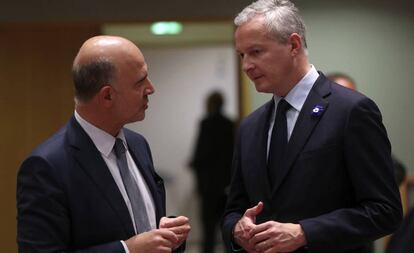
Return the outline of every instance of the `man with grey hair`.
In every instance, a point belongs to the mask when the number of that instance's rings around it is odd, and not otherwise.
[[[17,179],[17,201],[18,217],[17,240],[20,253],[49,253],[53,252],[70,253],[91,253],[95,252],[116,253],[152,253],[183,252],[182,246],[190,230],[188,218],[183,216],[175,217],[166,217],[164,183],[155,171],[149,146],[144,137],[125,128],[125,124],[143,120],[149,102],[148,98],[154,91],[154,87],[148,76],[148,69],[143,55],[136,45],[130,41],[120,37],[110,36],[98,36],[89,39],[82,45],[73,63],[76,102],[74,115],[60,131],[34,150],[22,164]]]
[[[273,98],[242,121],[236,142],[230,191],[222,224],[223,234],[226,245],[231,252],[242,251],[251,253],[302,252],[366,252],[370,242],[395,230],[403,218],[398,188],[394,180],[390,145],[381,115],[375,103],[364,95],[331,82],[308,61],[306,45],[305,27],[296,7],[289,0],[259,0],[246,7],[236,18],[235,46],[240,56],[243,70],[254,83],[257,91],[273,94]]]

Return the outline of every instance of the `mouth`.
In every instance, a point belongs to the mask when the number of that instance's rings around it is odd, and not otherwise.
[[[148,107],[149,101],[148,97],[145,97],[145,100],[144,109],[147,109]]]
[[[251,80],[254,81],[256,81],[262,78],[263,77],[265,76],[263,75],[257,75],[255,76],[251,76]]]

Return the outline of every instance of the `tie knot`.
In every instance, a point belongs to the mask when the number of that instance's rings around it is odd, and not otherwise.
[[[114,151],[116,156],[118,157],[123,154],[125,153],[125,147],[122,140],[123,139],[117,138],[116,139],[114,147]]]
[[[277,114],[281,113],[285,114],[288,109],[290,108],[290,104],[284,99],[281,99],[278,104],[277,110]]]

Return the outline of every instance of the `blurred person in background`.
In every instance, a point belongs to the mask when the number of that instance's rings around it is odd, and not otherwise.
[[[333,81],[347,88],[354,90],[356,90],[356,84],[353,78],[350,77],[350,76],[343,73],[335,72],[337,73],[331,73],[326,76],[329,80]]]
[[[388,242],[385,253],[410,253],[414,252],[414,207],[411,207],[405,217],[401,225],[397,231],[391,235],[390,241]],[[406,172],[406,168],[400,163],[398,162],[394,164],[396,167],[396,180],[399,185],[405,180]]]
[[[386,249],[386,253],[414,253],[414,208],[411,208],[405,217],[400,227],[391,237]]]
[[[198,135],[193,156],[190,165],[195,174],[197,188],[200,198],[200,210],[199,215],[202,227],[202,253],[213,253],[215,249],[218,225],[223,213],[226,200],[226,195],[225,190],[228,186],[230,181],[230,174],[234,140],[234,123],[223,114],[223,107],[225,102],[222,93],[215,91],[208,95],[206,102],[206,115],[200,123]]]

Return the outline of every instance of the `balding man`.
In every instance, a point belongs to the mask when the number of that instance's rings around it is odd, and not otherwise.
[[[144,137],[124,128],[124,124],[143,120],[148,106],[148,96],[154,92],[154,87],[148,77],[148,68],[141,51],[131,42],[123,38],[108,36],[98,36],[87,40],[81,48],[73,63],[73,74],[75,86],[75,113],[68,123],[57,133],[34,150],[21,166],[17,181],[18,232],[17,239],[20,253],[72,252],[139,253],[182,251],[182,245],[190,230],[188,218],[181,216],[174,218],[165,218],[165,191],[162,179],[155,172],[149,147]]]

